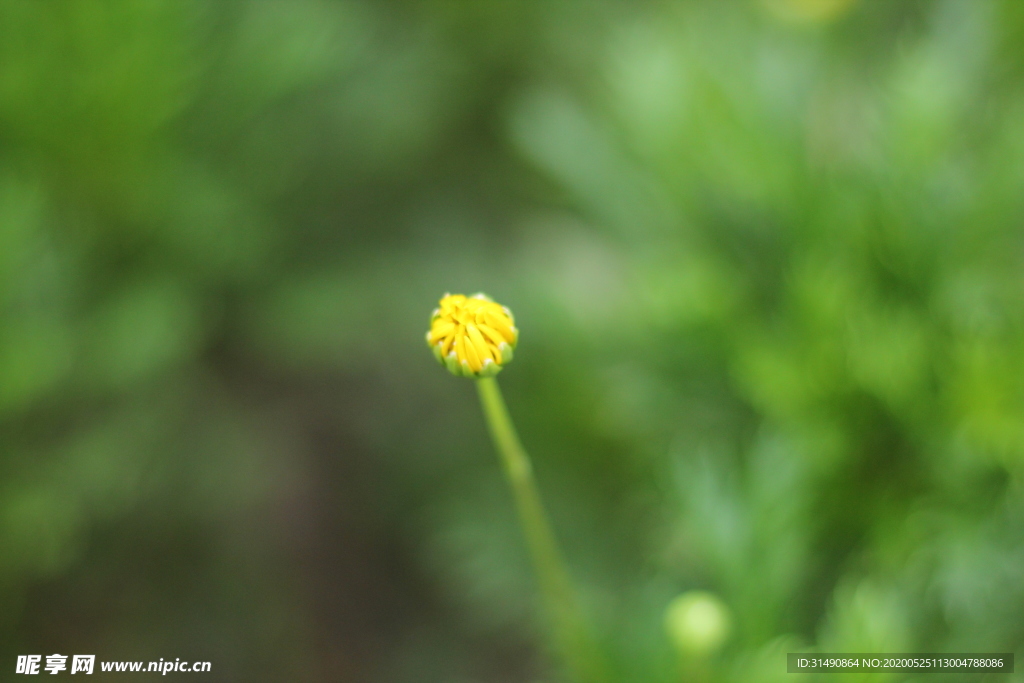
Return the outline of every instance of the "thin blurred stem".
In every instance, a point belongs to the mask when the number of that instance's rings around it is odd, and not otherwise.
[[[564,658],[572,678],[580,683],[603,683],[608,680],[608,674],[601,655],[592,638],[580,608],[565,564],[540,497],[532,471],[530,459],[522,446],[508,412],[497,382],[494,378],[480,378],[477,382],[481,403],[491,436],[502,461],[505,473],[515,498],[520,521],[560,653]]]

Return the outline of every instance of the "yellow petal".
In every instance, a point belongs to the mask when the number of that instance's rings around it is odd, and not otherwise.
[[[474,373],[479,372],[482,368],[482,360],[478,354],[474,344],[466,337],[462,337],[461,339],[466,358],[470,368]]]
[[[468,336],[478,355],[482,363],[488,358],[494,358],[489,349],[487,342],[476,325],[471,324],[467,326]]]
[[[481,333],[495,345],[508,341],[504,337],[495,330],[487,325],[481,324],[477,326]]]
[[[487,324],[503,336],[505,341],[514,344],[516,337],[512,329],[512,327],[503,315],[499,316],[488,312],[486,315]]]
[[[455,338],[455,334],[452,334],[444,338],[443,342],[442,351],[442,355],[447,356],[451,352]]]
[[[434,324],[431,330],[431,343],[435,343],[451,333],[455,329],[456,325],[450,321],[441,319]]]
[[[465,336],[461,334],[455,334],[453,348],[456,354],[457,359],[460,363],[464,360],[466,360],[465,348]]]
[[[448,319],[442,318],[435,322],[432,327],[432,331],[439,336],[445,335],[455,327],[455,323]]]

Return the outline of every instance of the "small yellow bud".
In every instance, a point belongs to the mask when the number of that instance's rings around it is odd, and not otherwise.
[[[425,340],[435,356],[452,374],[470,377],[489,377],[496,374],[512,360],[513,352],[518,340],[518,333],[511,311],[481,293],[471,296],[446,294],[440,301],[439,306],[433,313]]]
[[[690,655],[705,656],[712,654],[722,645],[729,635],[730,627],[729,609],[715,594],[702,591],[691,591],[679,595],[670,602],[665,613],[665,628],[672,642],[680,651]]]

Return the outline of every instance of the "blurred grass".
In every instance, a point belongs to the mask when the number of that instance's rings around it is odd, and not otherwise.
[[[525,552],[468,383],[450,379],[421,346],[428,314],[443,291],[486,291],[516,310],[523,342],[502,382],[584,596],[623,681],[677,681],[685,671],[716,681],[781,681],[786,651],[1022,651],[1024,600],[1024,279],[1024,89],[1024,12],[1015,0],[659,2],[633,3],[133,2],[4,1],[0,17],[0,659],[30,652],[95,653],[102,660],[180,658],[213,661],[212,681],[550,681]],[[710,590],[729,609],[732,636],[700,666],[680,659],[663,627],[665,607],[686,590]]]

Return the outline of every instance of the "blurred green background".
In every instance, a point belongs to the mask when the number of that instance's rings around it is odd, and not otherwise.
[[[99,660],[211,660],[210,681],[555,682],[522,538],[470,382],[447,375],[422,343],[430,312],[443,292],[485,291],[514,310],[522,335],[515,361],[500,377],[596,631],[621,682],[786,681],[785,652],[1024,652],[1024,4],[1016,0],[445,1],[2,1],[0,5],[0,660],[6,681],[18,653],[96,654]],[[717,650],[665,629],[665,607],[689,590],[710,591],[731,627]],[[926,676],[927,680],[1024,680],[1016,676]],[[862,681],[925,680],[906,673],[858,677]]]

